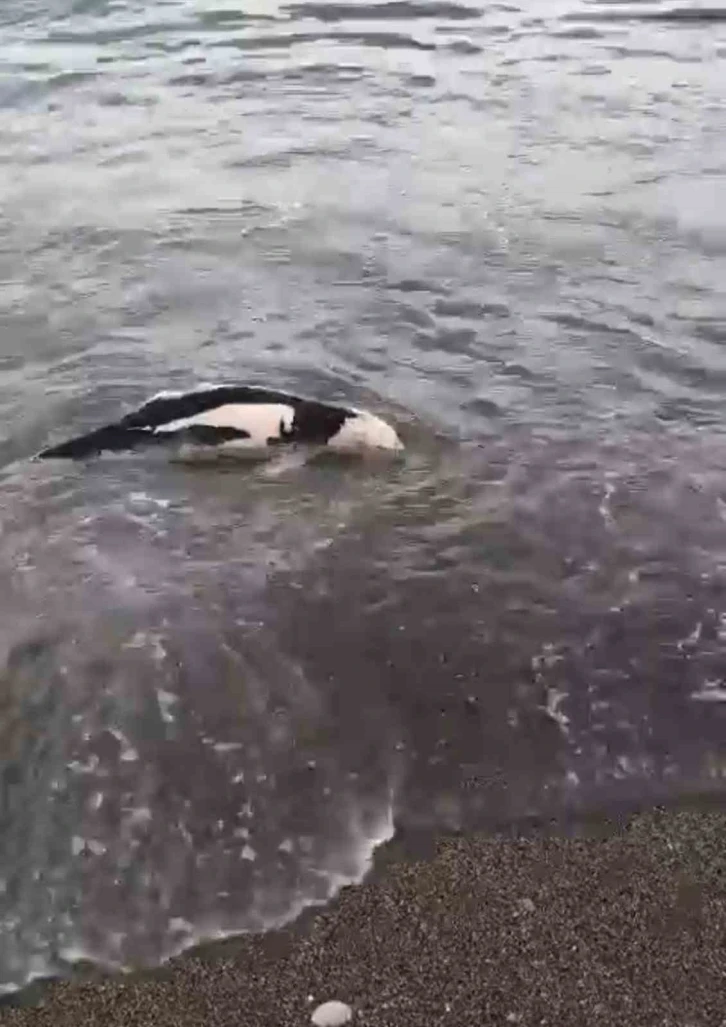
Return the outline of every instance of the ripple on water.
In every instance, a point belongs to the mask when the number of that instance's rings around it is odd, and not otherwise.
[[[413,0],[390,0],[386,2],[370,4],[362,3],[348,3],[344,4],[312,2],[286,5],[282,9],[292,17],[311,18],[323,21],[359,20],[406,20],[424,18],[439,21],[448,19],[453,20],[464,20],[480,18],[483,12],[480,8],[439,0],[418,3]]]

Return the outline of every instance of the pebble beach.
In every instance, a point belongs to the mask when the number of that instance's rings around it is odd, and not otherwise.
[[[27,1005],[3,1008],[0,1023],[21,1027],[303,1027],[323,1002],[343,1003],[353,1014],[348,1022],[373,1027],[413,1027],[417,1025],[616,1025],[712,1027],[726,1023],[723,1005],[726,937],[726,812],[704,804],[593,820],[565,833],[553,827],[437,840],[422,859],[395,841],[383,849],[367,882],[344,890],[328,908],[308,912],[287,929],[260,936],[245,936],[199,948],[150,973],[53,984],[26,995]]]

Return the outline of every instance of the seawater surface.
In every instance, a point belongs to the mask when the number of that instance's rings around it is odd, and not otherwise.
[[[438,0],[276,3],[268,0],[5,0],[0,11],[0,662],[0,987],[9,991],[84,957],[113,968],[154,964],[202,938],[271,927],[361,876],[394,827],[468,828],[550,812],[724,790],[726,783],[726,108],[723,95],[726,17],[721,7],[551,0],[480,4]],[[40,446],[113,418],[157,390],[222,380],[255,382],[375,408],[398,423],[408,449],[402,463],[318,463],[295,469],[186,468],[138,455],[76,466],[31,461]]]

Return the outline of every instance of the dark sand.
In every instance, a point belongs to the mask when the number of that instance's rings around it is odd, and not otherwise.
[[[726,1024],[726,811],[703,804],[696,808],[654,812],[582,825],[568,836],[556,828],[499,835],[442,839],[426,859],[412,859],[399,842],[385,849],[368,883],[346,889],[330,907],[309,913],[288,930],[264,936],[239,938],[196,950],[153,972],[86,982],[51,984],[34,995],[40,1006],[0,1009],[0,1023],[38,1027],[219,1027],[282,1027],[307,1024],[315,1004],[335,997],[353,1006],[356,1024],[425,1027],[436,1025],[592,1025],[715,1027]]]

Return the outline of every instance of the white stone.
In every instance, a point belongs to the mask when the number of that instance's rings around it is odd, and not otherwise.
[[[324,1003],[318,1006],[312,1014],[311,1019],[315,1027],[341,1027],[352,1019],[353,1013],[352,1008],[340,1001],[335,1000]]]

